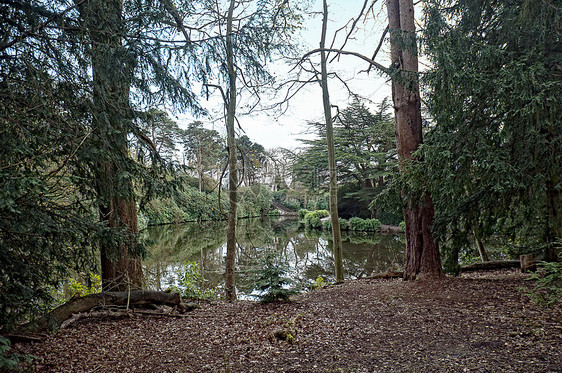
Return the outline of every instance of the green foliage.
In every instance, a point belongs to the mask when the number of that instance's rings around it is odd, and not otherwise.
[[[216,296],[215,292],[211,289],[203,290],[203,286],[204,280],[200,273],[200,268],[198,263],[194,262],[186,262],[177,274],[178,278],[178,286],[171,289],[180,293],[182,297],[194,299],[209,299]]]
[[[293,280],[285,276],[289,271],[289,265],[283,261],[282,256],[277,251],[269,250],[262,259],[261,268],[255,275],[254,284],[254,289],[259,291],[258,297],[262,303],[269,303],[279,301],[289,301],[290,296],[298,293]]]
[[[77,294],[81,296],[98,293],[102,292],[102,280],[100,275],[93,273],[89,273],[88,281],[83,282],[72,278],[69,280],[68,285],[69,297],[72,297]]]
[[[313,286],[314,289],[318,289],[323,287],[327,284],[324,279],[321,275],[317,275],[319,276],[315,279],[315,283]]]
[[[341,218],[339,218],[340,228],[340,230],[348,230],[350,229],[350,225],[348,220]]]
[[[11,345],[9,340],[0,335],[0,371],[21,371],[20,364],[24,362],[31,362],[34,356],[27,355],[23,355],[15,353],[10,353]]]
[[[322,221],[321,219],[330,216],[329,211],[325,210],[314,210],[316,211],[311,211],[305,214],[303,221],[305,227],[310,228],[322,228]]]
[[[399,227],[402,232],[405,232],[406,225],[404,221],[402,221],[399,223]]]
[[[558,304],[562,299],[562,254],[560,254],[558,262],[540,262],[539,265],[545,273],[532,273],[528,280],[533,281],[534,283],[532,289],[525,288],[523,289],[525,294],[536,303],[540,305],[549,307]]]
[[[381,222],[377,219],[365,219],[354,217],[349,220],[349,229],[353,231],[357,231],[372,232],[380,230]]]
[[[433,67],[422,76],[428,99],[428,107],[433,123],[422,148],[425,163],[417,184],[429,186],[435,205],[436,217],[434,227],[446,251],[455,258],[475,229],[484,238],[500,233],[521,241],[525,247],[537,240],[550,244],[562,234],[560,186],[562,163],[562,132],[559,127],[562,114],[562,81],[560,73],[561,49],[556,47],[562,38],[562,14],[559,4],[543,4],[526,0],[515,0],[507,2],[431,0],[425,8],[424,49]]]
[[[248,187],[243,187],[238,189],[238,196],[237,217],[255,217],[265,215],[270,208],[273,197],[271,190],[263,184],[254,184]]]
[[[280,216],[280,211],[276,209],[272,209],[274,210],[270,210],[268,213],[269,216],[276,217]]]
[[[309,210],[305,209],[300,209],[298,212],[298,214],[299,220],[303,221],[306,214],[310,212]]]

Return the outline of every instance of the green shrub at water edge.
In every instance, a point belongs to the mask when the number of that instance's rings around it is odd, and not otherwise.
[[[322,223],[321,219],[325,217],[329,216],[329,212],[326,210],[317,210],[309,212],[304,216],[303,220],[305,227],[314,228],[322,228]]]
[[[405,232],[405,222],[403,221],[399,223],[399,227],[401,231],[401,232]]]
[[[281,254],[273,250],[269,250],[262,260],[262,264],[261,269],[256,272],[254,279],[254,289],[260,292],[258,297],[262,303],[269,303],[279,301],[288,301],[290,296],[299,292],[295,287],[295,282],[286,276],[289,271],[289,265],[282,260]]]
[[[377,219],[364,219],[357,217],[352,217],[349,221],[349,229],[353,231],[374,232],[379,230],[381,225],[380,221]]]
[[[311,212],[310,211],[306,209],[300,209],[298,212],[299,220],[301,220],[302,221],[307,213]]]
[[[195,262],[186,262],[178,272],[178,286],[172,287],[172,290],[180,293],[184,298],[199,299],[209,299],[216,296],[215,292],[211,289],[203,290],[203,282],[205,281],[200,272],[199,264]]]

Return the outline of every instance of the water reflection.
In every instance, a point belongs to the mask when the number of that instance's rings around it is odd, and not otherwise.
[[[251,275],[260,265],[260,261],[267,250],[276,249],[291,267],[291,277],[306,287],[312,285],[317,277],[321,276],[328,281],[334,281],[332,249],[329,232],[303,230],[295,219],[250,219],[239,221],[237,228],[236,279],[237,292],[243,297],[251,293],[253,286]],[[145,274],[149,288],[164,290],[175,283],[177,272],[185,262],[191,261],[199,263],[202,275],[206,279],[205,287],[218,289],[220,293],[224,286],[224,273],[226,250],[226,222],[209,222],[201,224],[193,223],[181,225],[150,227],[143,233],[148,242],[151,255],[144,262]],[[342,232],[344,270],[347,280],[365,277],[391,269],[400,269],[404,261],[405,240],[403,235],[388,235]]]

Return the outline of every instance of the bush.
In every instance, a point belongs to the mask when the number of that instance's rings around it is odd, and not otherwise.
[[[299,292],[295,287],[295,281],[285,276],[289,271],[289,266],[283,262],[280,254],[275,251],[271,250],[267,252],[262,261],[262,267],[256,274],[254,278],[254,289],[259,291],[258,297],[262,303],[269,303],[279,301],[289,301],[290,296]]]
[[[404,221],[403,221],[399,223],[399,227],[402,232],[406,232],[405,231],[406,226]]]
[[[303,220],[305,227],[314,228],[322,228],[322,223],[321,219],[330,215],[328,211],[326,210],[315,210],[317,211],[313,211],[309,212],[305,215]]]
[[[355,231],[370,232],[374,232],[380,230],[381,222],[377,219],[363,219],[358,217],[354,217],[349,220],[349,226],[350,230]]]
[[[372,231],[374,232],[379,231],[381,226],[381,222],[378,219],[374,218],[373,219],[369,219],[365,220],[368,222],[368,231]]]
[[[177,273],[178,277],[178,287],[172,287],[172,290],[180,293],[182,297],[194,299],[207,299],[215,297],[215,293],[212,289],[203,290],[203,282],[205,281],[200,272],[199,264],[195,262],[188,262],[184,264],[182,269]]]
[[[340,230],[340,231],[347,230],[349,229],[349,225],[348,221],[342,218],[339,218]],[[327,219],[322,222],[322,228],[325,230],[331,230],[332,228],[331,220]]]
[[[350,230],[355,231],[366,231],[367,224],[365,220],[361,218],[357,217],[353,217],[349,219],[349,222]]]
[[[536,273],[531,274],[528,280],[534,281],[533,289],[524,289],[524,293],[537,304],[549,307],[553,306],[562,300],[562,254],[560,252],[558,262],[541,262],[540,264],[545,272],[543,277]]]
[[[301,220],[302,221],[307,213],[311,212],[310,211],[306,209],[300,209],[298,212],[299,220]]]

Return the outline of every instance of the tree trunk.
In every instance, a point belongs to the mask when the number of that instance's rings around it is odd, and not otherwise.
[[[324,114],[326,123],[326,133],[330,181],[329,186],[330,210],[333,244],[333,249],[335,265],[335,272],[336,282],[343,282],[344,278],[343,270],[342,245],[338,211],[337,182],[337,175],[335,153],[333,127],[333,123],[331,113],[331,109],[328,86],[326,52],[324,52],[327,27],[328,13],[327,1],[323,0],[323,15],[322,32],[320,44],[321,52],[321,82],[323,101]]]
[[[121,46],[122,20],[122,2],[118,0],[104,1],[98,0],[81,3],[79,10],[88,30],[92,45],[91,49],[93,84],[93,122],[94,134],[98,136],[101,158],[96,164],[97,182],[96,192],[100,201],[99,207],[100,219],[116,230],[124,230],[131,235],[119,243],[101,242],[101,257],[102,285],[104,290],[124,291],[130,289],[141,289],[143,284],[143,277],[140,257],[137,251],[137,211],[131,180],[120,180],[121,162],[128,157],[128,123],[131,119],[131,112],[129,94],[132,71],[131,63],[127,59],[127,51]]]
[[[392,74],[392,89],[395,114],[395,133],[401,172],[407,172],[407,163],[413,158],[412,153],[416,151],[422,142],[421,103],[419,94],[418,75],[418,66],[414,19],[414,9],[412,0],[387,0],[391,48]],[[443,275],[438,245],[434,238],[431,230],[434,218],[434,212],[432,200],[429,194],[420,192],[407,196],[407,202],[403,212],[406,229],[407,246],[404,279],[412,280],[419,276],[439,277]]]
[[[477,228],[473,228],[473,232],[478,251],[482,262],[486,262],[490,260],[484,246],[483,241],[482,243],[481,237]]]
[[[237,191],[238,181],[235,130],[236,98],[236,73],[234,63],[232,40],[232,31],[233,15],[235,0],[231,0],[228,13],[227,25],[226,46],[227,62],[229,82],[227,109],[227,137],[229,172],[229,203],[230,209],[229,213],[227,239],[226,271],[225,272],[225,295],[228,300],[232,301],[236,299],[235,280],[234,274],[236,243],[236,223],[237,217],[236,213],[237,205]]]
[[[546,188],[547,200],[547,243],[549,244],[546,251],[546,261],[554,262],[558,260],[558,256],[562,251],[562,189],[559,184],[562,183],[562,177],[558,174],[553,174],[547,182]]]

